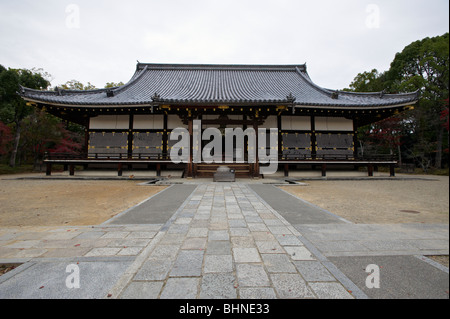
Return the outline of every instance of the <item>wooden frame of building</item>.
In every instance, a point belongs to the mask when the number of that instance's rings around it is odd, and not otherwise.
[[[357,148],[357,127],[381,120],[409,108],[418,101],[418,92],[402,94],[358,93],[330,90],[321,87],[312,82],[304,65],[210,65],[188,64],[152,64],[138,63],[134,74],[129,82],[121,87],[83,91],[55,89],[54,91],[40,91],[22,87],[20,93],[23,98],[33,105],[65,120],[85,126],[85,148],[81,154],[50,154],[46,157],[47,175],[51,174],[52,163],[68,165],[73,176],[75,165],[112,164],[116,166],[120,176],[124,165],[132,166],[137,164],[154,165],[159,176],[165,167],[172,164],[169,153],[175,142],[168,138],[173,128],[182,127],[187,129],[192,140],[194,120],[202,120],[202,130],[207,127],[226,128],[276,128],[278,132],[278,159],[280,167],[288,176],[290,166],[307,165],[320,166],[324,177],[328,165],[364,165],[368,167],[368,174],[372,177],[374,166],[388,165],[393,176],[396,162],[394,158],[382,156],[366,158],[359,156]],[[189,162],[181,165],[186,177],[211,176],[218,164],[193,163],[191,148]],[[259,162],[236,164],[230,165],[242,176],[259,176]]]

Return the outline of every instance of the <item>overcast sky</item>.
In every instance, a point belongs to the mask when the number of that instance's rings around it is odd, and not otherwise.
[[[442,35],[449,30],[449,0],[317,0],[313,1],[285,0],[167,0],[160,1],[114,0],[38,0],[0,0],[0,65],[13,68],[41,68],[52,75],[52,86],[62,84],[74,78],[84,83],[90,82],[100,88],[107,82],[127,82],[134,73],[137,61],[149,63],[271,64],[307,64],[308,72],[315,83],[325,88],[340,89],[347,87],[358,73],[376,68],[380,71],[387,70],[396,53],[412,42],[427,37]]]

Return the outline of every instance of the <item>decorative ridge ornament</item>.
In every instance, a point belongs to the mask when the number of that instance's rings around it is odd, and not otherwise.
[[[334,99],[338,99],[339,95],[339,91],[335,91],[331,94],[331,98]]]
[[[155,92],[153,96],[151,98],[153,102],[160,102],[161,100],[161,99],[160,95]]]
[[[290,94],[286,96],[286,101],[289,103],[294,103],[296,99],[297,98],[293,96],[292,93],[288,93]]]

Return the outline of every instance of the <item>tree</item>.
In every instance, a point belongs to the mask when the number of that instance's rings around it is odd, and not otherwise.
[[[349,86],[351,88],[344,89],[344,91],[363,92],[382,92],[385,88],[385,73],[379,73],[377,69],[373,69],[369,72],[366,71],[357,75],[354,79]]]
[[[82,83],[76,80],[71,80],[61,85],[62,90],[63,89],[70,90],[92,90],[97,88],[92,84],[89,82],[85,85]]]
[[[112,88],[122,86],[125,84],[122,82],[114,83],[116,82],[107,82],[104,88]]]
[[[396,55],[390,66],[389,70],[381,73],[374,69],[369,72],[359,73],[346,91],[400,93],[419,90],[420,98],[414,109],[395,116],[395,120],[384,121],[362,128],[358,136],[360,140],[378,146],[390,144],[390,140],[400,138],[398,149],[400,159],[407,157],[413,160],[426,171],[432,164],[436,167],[442,167],[442,158],[449,155],[442,151],[448,147],[448,131],[442,125],[442,115],[448,107],[449,87],[449,33],[432,38],[427,38],[413,42]],[[396,134],[403,132],[401,136],[397,135],[393,137],[389,133],[390,125],[403,126],[402,130],[395,129]],[[376,131],[381,132],[377,137],[378,143],[374,143],[374,135],[369,135]],[[385,139],[382,143],[381,139]]]
[[[9,68],[8,70],[2,66],[0,69],[0,121],[6,124],[12,124],[14,129],[14,141],[9,164],[11,167],[15,167],[17,152],[19,147],[23,120],[32,113],[33,108],[26,103],[17,93],[20,89],[20,85],[34,89],[46,90],[51,83],[41,73],[24,69],[13,69]]]
[[[443,35],[431,38],[427,38],[416,41],[405,47],[402,52],[397,53],[386,75],[386,85],[391,92],[403,92],[419,90],[420,94],[420,99],[413,112],[414,128],[415,137],[417,138],[415,145],[417,149],[421,144],[424,149],[413,154],[427,157],[424,161],[431,162],[432,157],[434,157],[434,166],[440,168],[442,164],[444,133],[444,129],[441,124],[440,116],[445,107],[445,102],[449,95],[449,33]],[[433,147],[431,151],[427,150],[431,144]]]
[[[2,122],[0,120],[0,156],[9,153],[10,143],[13,139],[11,129],[6,125]]]
[[[35,109],[33,113],[24,120],[27,129],[24,131],[21,146],[24,149],[32,156],[35,167],[37,167],[43,157],[45,152],[58,152],[75,153],[81,149],[81,144],[76,141],[77,137],[76,134],[71,132],[66,129],[60,119],[41,110]]]
[[[363,156],[365,153],[371,153],[382,154],[387,153],[393,155],[396,151],[401,165],[402,161],[401,146],[403,144],[402,139],[405,135],[404,123],[405,121],[405,114],[397,114],[389,118],[359,128],[358,136],[358,140],[360,143],[360,152]],[[357,75],[345,91],[362,92],[379,92],[386,91],[386,72],[380,73],[377,69],[373,69],[369,72],[366,71]]]

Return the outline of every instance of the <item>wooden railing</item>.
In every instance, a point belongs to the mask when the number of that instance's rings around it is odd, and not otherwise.
[[[44,160],[54,161],[75,160],[133,160],[160,160],[165,161],[170,160],[169,156],[160,152],[152,152],[133,154],[128,154],[127,152],[115,153],[57,153],[47,152],[44,156]]]
[[[43,160],[57,161],[72,160],[139,160],[153,160],[170,161],[170,154],[158,152],[152,152],[133,154],[129,154],[125,152],[117,153],[58,153],[46,152]],[[392,162],[397,161],[396,155],[386,154],[373,154],[355,157],[353,154],[347,154],[323,153],[313,157],[309,154],[285,154],[279,155],[278,159],[280,162],[289,161],[297,161],[301,162],[316,161],[347,161],[351,162],[360,161],[381,161]],[[245,161],[247,161],[247,156],[245,156]]]

